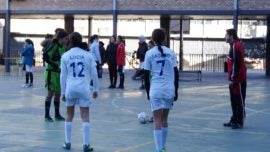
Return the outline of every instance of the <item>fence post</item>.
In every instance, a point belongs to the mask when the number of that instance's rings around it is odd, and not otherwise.
[[[4,59],[5,65],[5,72],[10,73],[10,0],[6,0],[6,7],[5,22],[5,46],[4,57],[5,61]]]

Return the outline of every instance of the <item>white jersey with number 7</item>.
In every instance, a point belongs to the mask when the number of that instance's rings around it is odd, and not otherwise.
[[[161,56],[161,52],[159,51],[157,46],[156,46],[148,51],[147,52],[145,58],[145,65],[144,69],[150,71],[151,73],[150,88],[150,98],[165,98],[169,99],[174,97],[175,96],[174,75],[174,67],[177,67],[177,61],[176,56],[172,50],[164,46],[161,46],[163,50],[163,51],[166,56],[164,57]]]
[[[63,55],[61,59],[61,89],[61,93],[64,94],[67,99],[89,99],[91,98],[90,93],[90,81],[93,80],[93,91],[97,92],[98,90],[98,78],[96,68],[96,63],[94,59],[90,53],[78,47],[73,47],[75,48],[72,48]]]

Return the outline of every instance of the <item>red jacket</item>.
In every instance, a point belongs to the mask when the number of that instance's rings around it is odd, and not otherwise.
[[[118,46],[117,48],[116,55],[117,65],[120,66],[125,66],[125,45],[122,41]]]
[[[246,68],[244,58],[244,49],[243,45],[240,40],[235,40],[231,46],[230,53],[230,54],[227,60],[228,68],[228,80],[236,83],[240,83],[241,82],[246,81]]]

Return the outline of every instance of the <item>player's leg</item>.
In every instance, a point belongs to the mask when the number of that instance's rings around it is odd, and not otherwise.
[[[67,105],[67,117],[65,123],[65,142],[63,146],[64,147],[62,148],[67,150],[71,149],[71,139],[72,125],[72,121],[74,116],[75,106],[71,106]],[[68,102],[67,100],[66,102]]]
[[[228,123],[224,123],[224,126],[227,127],[231,127],[233,123],[236,123],[236,106],[234,100],[235,96],[234,98],[234,94],[233,89],[234,89],[233,85],[229,85],[230,99],[231,104],[232,114],[230,121]]]
[[[240,83],[235,83],[234,82],[232,91],[233,93],[233,101],[232,101],[235,113],[235,118],[236,122],[232,124],[232,129],[237,129],[242,127],[243,123],[243,115],[244,117],[243,112],[244,114],[243,107],[243,103],[241,94],[241,90]]]
[[[123,70],[123,66],[119,66],[118,70],[120,78],[120,83],[118,87],[118,88],[123,89],[124,89],[124,84],[125,76]]]
[[[29,87],[32,87],[33,85],[33,66],[29,66],[29,72],[30,82]]]
[[[238,107],[237,105],[238,111],[237,109],[238,113],[238,116],[237,114],[238,118],[238,124],[241,126],[237,126],[236,130],[238,128],[242,128],[244,125],[244,121],[245,113],[244,109],[245,105],[243,97],[242,90],[241,85],[242,87],[241,83],[238,83],[238,88],[236,88],[240,90],[237,92],[237,101]]]
[[[154,139],[155,143],[156,151],[159,152],[161,151],[163,147],[162,146],[162,121],[163,109],[157,109],[159,110],[154,110],[153,112],[153,116],[154,124],[153,122],[154,127],[153,136],[154,134]]]
[[[25,65],[25,84],[21,86],[24,87],[29,87],[29,77],[30,79],[29,66],[27,65]]]
[[[83,148],[84,152],[90,152],[94,150],[92,149],[94,148],[90,147],[90,120],[89,111],[89,107],[80,107],[80,110],[82,122],[83,140]]]
[[[112,68],[113,72],[112,71],[113,75],[113,88],[116,88],[118,75],[117,72],[117,65],[115,64],[111,66],[113,67]]]
[[[26,77],[27,81],[26,81],[28,85],[28,87],[32,87],[33,85],[33,75],[32,70],[33,72],[33,67],[30,65],[26,65]],[[29,82],[30,79],[30,84]]]
[[[165,151],[167,138],[168,132],[168,121],[169,109],[164,109],[162,115],[162,129],[161,127],[162,133],[162,149],[164,149]]]
[[[50,91],[49,90],[46,98],[45,101],[45,121],[49,122],[53,122],[53,120],[50,115],[50,111],[51,101],[53,97],[54,93]]]
[[[111,64],[108,65],[109,74],[110,82],[110,86],[107,88],[113,88],[113,68]]]
[[[246,117],[245,104],[246,94],[247,82],[245,81],[241,83],[241,92],[244,105],[244,119]]]
[[[61,94],[59,92],[55,92],[54,100],[55,114],[55,120],[60,121],[65,121],[65,118],[60,115],[60,100]]]

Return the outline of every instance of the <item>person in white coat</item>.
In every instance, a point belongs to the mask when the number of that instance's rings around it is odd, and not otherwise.
[[[98,35],[94,35],[90,37],[90,41],[89,48],[90,52],[92,55],[97,65],[96,67],[98,72],[99,75],[99,71],[100,73],[102,67],[101,67],[103,62],[100,54],[99,41],[99,37]],[[100,74],[99,76],[98,74],[99,78],[101,78]]]
[[[82,37],[79,33],[75,32],[69,35],[70,47],[69,51],[64,54],[61,59],[61,77],[60,75],[61,83],[61,88],[62,100],[65,101],[67,109],[67,115],[65,125],[65,143],[63,146],[64,149],[69,150],[71,149],[71,138],[72,122],[74,115],[75,105],[80,105],[80,110],[82,122],[83,140],[83,151],[86,152],[93,151],[93,149],[90,145],[90,127],[89,108],[91,104],[92,100],[90,94],[90,81],[92,80],[93,84],[93,88],[92,95],[93,98],[97,98],[98,94],[98,80],[96,68],[96,64],[95,60],[90,53],[83,49],[84,48],[82,42]]]

